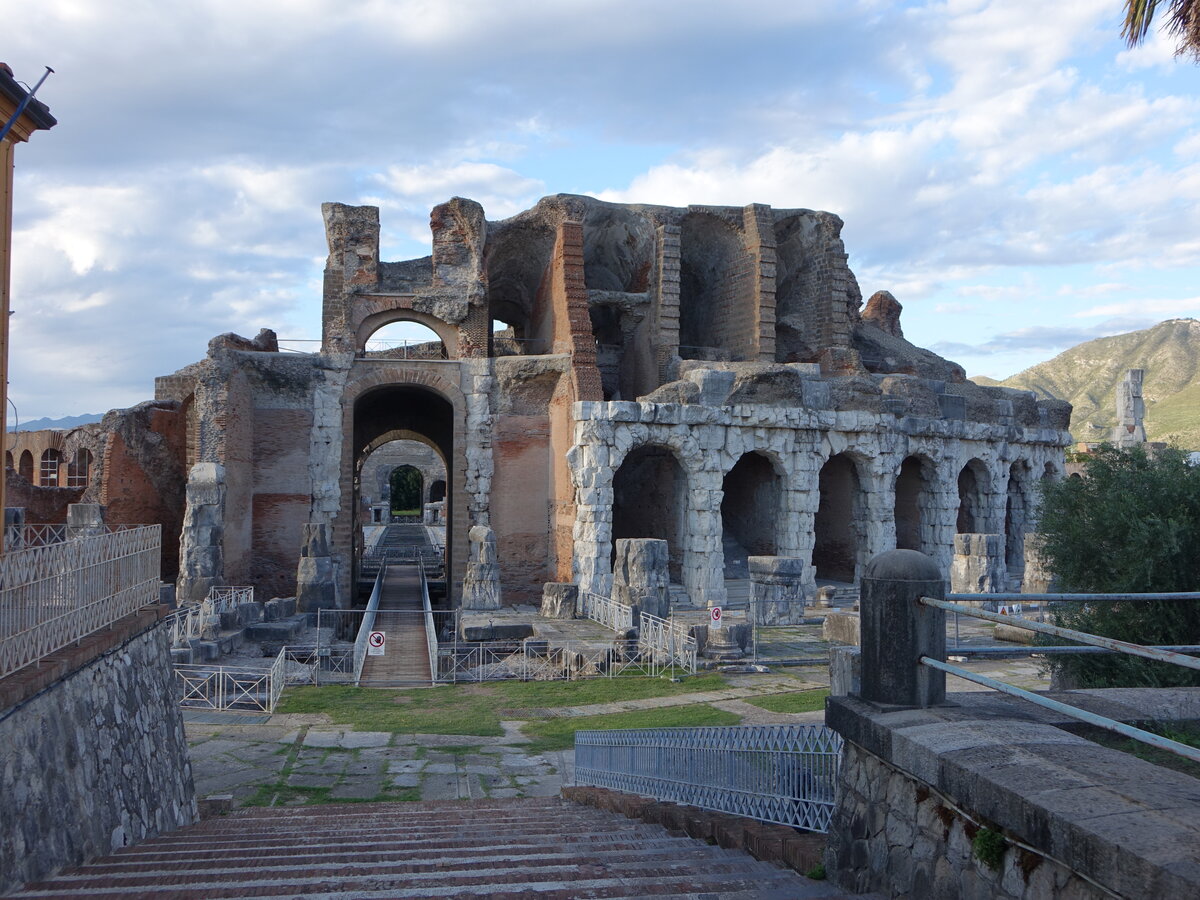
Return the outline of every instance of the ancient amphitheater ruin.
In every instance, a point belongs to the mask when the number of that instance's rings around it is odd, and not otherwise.
[[[962,368],[904,340],[896,299],[881,290],[864,304],[832,213],[765,206],[676,208],[609,203],[559,194],[508,220],[488,221],[479,203],[458,197],[432,209],[432,255],[402,262],[381,261],[379,210],[332,203],[323,207],[328,243],[319,351],[281,351],[273,334],[215,337],[203,360],[157,380],[154,400],[72,431],[22,435],[10,453],[14,506],[26,506],[29,521],[60,520],[69,501],[101,503],[110,523],[152,521],[164,524],[164,578],[178,581],[180,600],[202,598],[212,584],[253,584],[262,596],[294,596],[305,525],[325,526],[339,606],[352,605],[362,526],[381,514],[388,471],[376,450],[407,440],[423,455],[424,502],[437,501],[445,522],[449,603],[460,604],[472,528],[489,528],[496,542],[502,602],[536,602],[545,582],[571,582],[602,594],[611,590],[615,540],[650,537],[667,540],[674,601],[701,607],[721,604],[729,577],[745,577],[747,557],[775,557],[811,597],[819,581],[853,582],[867,559],[891,547],[921,549],[949,570],[956,533],[1002,534],[1008,579],[1020,581],[1035,480],[1061,473],[1070,412],[1068,404],[968,382]],[[372,333],[398,320],[419,323],[438,335],[428,352],[400,354],[367,350]]]

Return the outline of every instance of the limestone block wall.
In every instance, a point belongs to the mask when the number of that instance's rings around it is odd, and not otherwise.
[[[948,573],[959,507],[958,474],[970,460],[986,474],[982,501],[989,520],[1003,523],[1007,480],[1012,462],[1021,459],[1039,473],[1048,464],[1060,464],[1069,436],[1065,432],[863,411],[745,405],[716,406],[642,402],[583,402],[575,404],[574,444],[567,455],[576,491],[576,519],[574,529],[574,577],[583,589],[606,594],[611,587],[610,547],[613,535],[613,477],[626,457],[638,447],[659,446],[672,452],[687,481],[684,494],[681,576],[693,603],[712,605],[724,600],[721,506],[724,477],[745,453],[758,453],[770,460],[780,478],[780,513],[775,538],[777,555],[813,561],[815,519],[820,501],[819,472],[829,458],[843,453],[855,464],[861,493],[859,566],[875,554],[895,547],[895,483],[904,459],[916,455],[929,471],[922,512],[930,545],[924,548]],[[814,593],[816,583],[810,580],[805,589]]]
[[[0,893],[64,866],[74,864],[194,822],[197,818],[191,770],[166,635],[156,612],[129,618],[44,662],[40,673],[21,670],[0,683]]]

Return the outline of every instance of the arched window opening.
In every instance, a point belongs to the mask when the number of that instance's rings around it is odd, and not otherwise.
[[[59,468],[61,460],[60,452],[56,449],[51,448],[44,451],[41,458],[39,477],[40,486],[55,487],[59,486]]]
[[[1006,503],[1005,528],[1005,559],[1010,584],[1020,585],[1025,567],[1024,540],[1032,511],[1032,500],[1029,489],[1030,475],[1031,470],[1028,464],[1022,461],[1011,464]]]
[[[852,459],[843,453],[830,458],[820,471],[819,478],[820,501],[814,522],[814,538],[813,563],[818,579],[851,583],[858,575],[858,559],[866,529],[865,504],[856,467]]]
[[[752,555],[772,556],[778,552],[775,531],[780,514],[780,479],[769,459],[758,453],[753,452],[743,455],[725,477],[723,483],[723,499],[721,505],[725,579],[743,579],[749,577],[747,558]]]
[[[87,448],[78,448],[68,465],[67,478],[67,487],[86,487],[89,483],[92,455]]]
[[[959,499],[959,507],[957,516],[956,529],[958,533],[979,533],[985,520],[982,487],[986,480],[986,472],[981,461],[972,458],[961,470],[957,480]]]
[[[372,333],[365,342],[363,355],[367,358],[374,359],[405,360],[431,360],[448,359],[448,354],[445,345],[440,336],[430,328],[420,323],[411,321],[397,321],[384,325]]]
[[[435,503],[444,500],[446,492],[446,481],[439,479],[432,482],[429,489],[429,497],[428,502]]]
[[[677,459],[669,449],[654,444],[631,450],[614,475],[613,487],[612,555],[615,559],[615,541],[624,538],[654,538],[666,540],[668,544],[670,577],[673,582],[682,583],[682,575],[684,520],[686,512],[687,478]]]
[[[32,454],[29,450],[25,450],[20,454],[18,469],[18,474],[28,482],[33,483],[34,479],[34,462]]]
[[[924,550],[924,530],[926,526],[924,508],[927,501],[927,483],[922,462],[918,457],[908,457],[903,462],[895,484],[895,506],[894,511],[896,534],[896,545],[898,549]]]
[[[403,465],[392,470],[389,477],[391,514],[395,517],[412,517],[421,515],[423,488],[423,479],[420,470],[410,465]]]

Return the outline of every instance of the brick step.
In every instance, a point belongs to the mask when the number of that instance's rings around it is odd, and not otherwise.
[[[547,846],[546,842],[507,841],[486,847],[460,843],[432,846],[425,844],[379,848],[345,845],[327,848],[244,847],[239,851],[215,850],[178,854],[121,854],[86,866],[86,872],[95,873],[192,871],[196,872],[243,867],[286,869],[290,866],[309,867],[331,860],[349,864],[411,864],[421,867],[444,869],[448,863],[492,863],[503,867],[511,860],[521,859],[527,865],[577,861],[582,853],[651,858],[714,857],[714,847],[684,839],[635,841],[611,841],[599,836],[591,840],[581,836],[580,840]]]
[[[531,800],[366,805],[240,810],[160,837],[30,886],[12,897],[143,897],[209,900],[257,897],[322,898],[429,897],[556,898],[711,897],[797,898],[842,896],[834,887],[754,859],[741,851],[727,850],[604,810],[548,798]]]

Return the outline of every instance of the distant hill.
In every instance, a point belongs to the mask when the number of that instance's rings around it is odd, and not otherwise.
[[[19,427],[9,427],[9,432],[20,431],[32,431],[53,429],[64,430],[81,425],[99,422],[103,418],[102,414],[86,414],[78,416],[69,416],[56,419],[42,418],[19,423]]]
[[[1200,321],[1193,319],[1172,319],[1145,330],[1092,340],[1076,346],[1048,360],[1001,381],[978,376],[972,379],[975,383],[1031,390],[1042,396],[1069,400],[1073,405],[1071,432],[1077,441],[1107,440],[1115,423],[1115,388],[1130,368],[1145,369],[1143,392],[1146,408],[1145,425],[1148,439],[1158,441],[1171,440],[1186,449],[1200,450]]]

